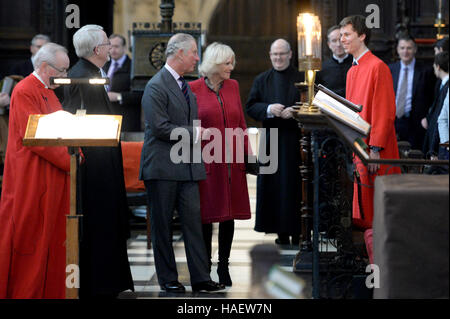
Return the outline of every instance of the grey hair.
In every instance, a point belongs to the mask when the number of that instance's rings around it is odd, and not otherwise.
[[[103,39],[103,33],[102,35],[103,27],[96,25],[90,24],[92,25],[86,25],[81,28],[74,34],[73,39],[73,44],[76,51],[77,56],[81,58],[81,57],[88,58],[94,54],[94,48],[102,43]]]
[[[203,56],[203,60],[199,67],[199,71],[202,76],[210,77],[217,69],[217,65],[224,63],[231,58],[233,59],[233,68],[235,65],[235,54],[233,50],[227,45],[218,42],[214,42],[207,47],[205,51]]]
[[[36,41],[39,40],[43,40],[47,42],[47,43],[52,41],[51,40],[50,37],[44,34],[39,34],[35,35],[31,41],[31,44],[34,45],[35,45]]]
[[[167,59],[171,56],[176,54],[180,49],[184,51],[185,53],[190,50],[192,46],[192,42],[195,42],[195,38],[191,35],[184,33],[177,33],[170,38],[167,45],[165,53]]]
[[[39,50],[34,57],[33,62],[34,69],[36,70],[41,66],[43,62],[52,63],[55,61],[57,52],[63,52],[67,54],[68,52],[66,48],[60,45],[55,43],[49,42],[42,46]]]
[[[291,51],[291,47],[288,41],[284,39],[281,38],[276,40],[271,44],[270,51],[272,51],[272,48],[275,43],[275,42],[280,41],[283,43],[286,48],[287,51]]]

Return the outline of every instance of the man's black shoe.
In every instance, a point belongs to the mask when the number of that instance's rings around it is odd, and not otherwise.
[[[196,284],[192,284],[192,290],[195,291],[205,291],[209,292],[221,290],[225,289],[225,285],[210,280],[210,281],[201,282]]]
[[[185,288],[180,282],[176,281],[171,281],[173,282],[166,283],[162,285],[161,284],[161,289],[164,290],[168,292],[172,292],[181,293],[185,292]]]

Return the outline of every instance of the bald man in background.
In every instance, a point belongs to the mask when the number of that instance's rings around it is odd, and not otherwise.
[[[301,227],[300,215],[301,181],[299,167],[301,159],[299,150],[301,134],[297,121],[291,117],[293,110],[291,106],[300,100],[300,92],[293,84],[304,81],[304,76],[290,64],[292,53],[289,43],[283,39],[278,39],[272,43],[269,54],[273,68],[257,76],[252,87],[246,104],[247,114],[254,119],[261,122],[265,129],[278,128],[278,148],[276,156],[278,160],[278,168],[274,174],[260,174],[257,178],[257,198],[255,231],[279,234],[276,243],[282,245],[298,245]],[[269,145],[270,137],[270,131],[266,130],[266,145]],[[268,155],[273,159],[273,155]]]

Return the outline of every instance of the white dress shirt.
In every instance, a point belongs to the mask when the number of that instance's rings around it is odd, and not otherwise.
[[[37,73],[36,71],[33,71],[32,74],[33,75],[43,84],[46,89],[50,89],[49,88],[42,79]]]
[[[447,90],[447,92],[441,112],[438,118],[438,127],[440,139],[440,143],[444,143],[449,141],[449,129],[450,125],[449,118],[449,93]]]
[[[360,56],[356,58],[354,56],[353,63],[359,64],[359,62],[358,62],[360,58],[366,54],[369,50],[368,47]]]

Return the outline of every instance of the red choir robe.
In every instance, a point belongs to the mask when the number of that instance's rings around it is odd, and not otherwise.
[[[63,109],[52,89],[46,89],[41,81],[32,74],[17,84],[12,94],[10,110],[9,133],[0,206],[0,298],[65,298],[65,217],[69,212],[69,182],[70,160],[67,147],[24,147],[22,143],[29,115],[50,113]]]
[[[371,131],[365,141],[367,145],[381,147],[380,158],[391,159],[398,159],[399,156],[394,123],[396,110],[395,101],[395,95],[391,73],[387,65],[369,51],[358,60],[358,65],[352,66],[347,73],[346,92],[346,99],[352,102],[364,106],[360,114],[364,120],[368,122],[371,126]],[[353,208],[353,222],[356,226],[367,229],[372,227],[373,215],[373,210],[374,180],[377,175],[398,174],[401,172],[399,168],[388,165],[381,165],[376,174],[369,174],[368,169],[362,163],[359,158],[355,156],[354,159],[357,171],[360,177],[360,188],[361,198],[359,198],[358,183],[354,183]]]

